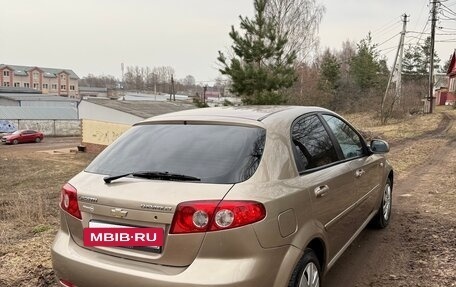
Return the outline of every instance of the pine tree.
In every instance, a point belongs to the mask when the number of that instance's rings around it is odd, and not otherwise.
[[[229,34],[233,41],[232,48],[235,54],[228,64],[227,59],[223,53],[219,51],[218,61],[221,63],[223,68],[219,70],[221,73],[230,77],[232,81],[231,91],[237,95],[242,97],[242,101],[246,104],[255,104],[259,105],[270,104],[280,104],[286,102],[286,96],[285,89],[291,87],[296,80],[295,69],[294,71],[293,63],[296,58],[296,52],[292,51],[288,53],[283,52],[287,43],[286,34],[279,36],[274,19],[266,16],[265,11],[267,0],[254,0],[255,15],[253,20],[240,16],[242,33],[235,30],[233,25]]]
[[[339,84],[340,77],[340,69],[341,65],[335,55],[334,55],[328,50],[326,50],[323,55],[320,66],[320,71],[319,88],[324,91],[332,92],[336,90]]]
[[[403,71],[407,78],[414,79],[419,78],[423,76],[427,76],[429,74],[430,56],[430,52],[431,38],[427,37],[422,45],[416,46],[409,45],[406,49],[404,54],[403,65]],[[434,69],[438,69],[440,60],[436,52],[434,54]]]
[[[327,49],[323,54],[321,59],[318,83],[318,88],[321,92],[319,94],[319,101],[318,105],[325,107],[332,108],[331,105],[337,93],[337,90],[339,86],[341,77],[340,73],[340,69],[341,65],[335,55],[334,55]]]
[[[378,87],[381,81],[379,76],[383,69],[380,62],[378,58],[378,53],[376,50],[377,45],[373,44],[370,32],[367,37],[359,42],[357,46],[357,51],[356,55],[352,59],[351,64],[350,71],[355,81],[362,91],[365,91],[369,89]]]

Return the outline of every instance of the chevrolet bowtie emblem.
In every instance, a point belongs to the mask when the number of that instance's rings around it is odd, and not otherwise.
[[[113,216],[119,218],[123,218],[127,216],[128,212],[129,211],[123,210],[120,208],[113,208],[115,209],[111,209],[111,216]]]

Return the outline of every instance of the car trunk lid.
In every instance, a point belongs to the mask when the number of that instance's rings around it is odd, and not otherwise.
[[[162,248],[151,247],[147,248],[101,247],[84,247],[92,250],[120,257],[164,265],[179,266],[187,266],[193,261],[197,254],[206,233],[176,234],[169,234],[170,229],[176,207],[181,202],[206,199],[221,200],[231,188],[233,184],[212,184],[141,179],[128,177],[116,180],[109,184],[104,183],[102,175],[83,172],[71,180],[70,184],[77,187],[78,202],[83,221],[77,220],[70,215],[66,216],[70,232],[76,243],[83,247],[83,229],[92,226],[99,226],[106,224],[113,226],[153,227],[163,229],[164,235],[164,243]]]

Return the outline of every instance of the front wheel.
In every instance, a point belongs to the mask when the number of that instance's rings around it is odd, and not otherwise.
[[[321,269],[319,261],[313,250],[308,248],[305,251],[303,256],[298,263],[292,275],[289,283],[289,287],[320,287],[321,275]]]
[[[16,139],[14,139],[12,143],[14,144],[12,145],[15,145],[19,143],[20,142]]]
[[[383,190],[383,194],[382,201],[376,216],[373,218],[372,222],[371,222],[374,227],[382,229],[388,226],[389,222],[390,222],[392,205],[392,183],[390,178],[388,178]]]
[[[41,138],[37,137],[39,138],[36,138],[35,141],[36,143],[40,143],[41,142]]]

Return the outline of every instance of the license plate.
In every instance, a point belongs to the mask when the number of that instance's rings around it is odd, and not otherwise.
[[[156,253],[161,253],[163,242],[164,231],[163,228],[157,228],[141,227],[120,225],[94,221],[89,221],[89,228],[84,228],[83,234],[84,246],[120,247],[148,251]]]

